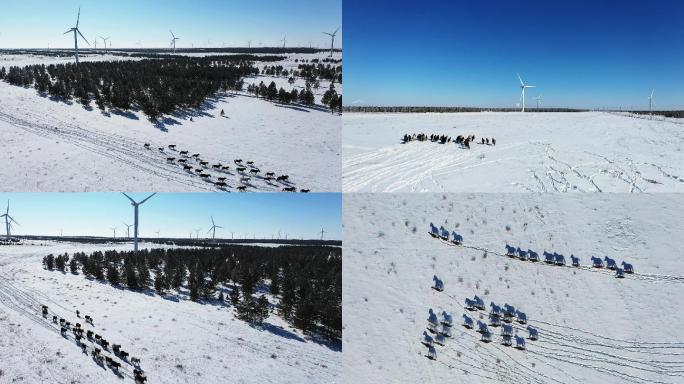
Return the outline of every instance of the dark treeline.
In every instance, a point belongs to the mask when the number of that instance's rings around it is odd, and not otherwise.
[[[671,111],[651,111],[653,112],[645,111],[630,111],[630,113],[632,113],[640,115],[647,115],[654,114],[652,115],[662,116],[670,118],[684,118],[684,110],[673,110]]]
[[[172,113],[183,108],[200,108],[206,99],[220,91],[237,90],[243,88],[243,77],[258,74],[258,68],[254,67],[250,61],[236,59],[230,56],[219,56],[207,58],[176,58],[169,60],[154,60],[82,63],[78,66],[72,64],[48,65],[33,65],[22,68],[12,67],[7,71],[0,69],[0,78],[13,85],[27,87],[33,86],[39,93],[66,100],[76,99],[85,107],[89,107],[93,99],[100,110],[112,109],[123,110],[140,109],[153,121],[163,115]]]
[[[329,49],[323,49],[300,47],[289,47],[285,48],[279,47],[265,47],[257,48],[235,47],[233,48],[191,48],[193,49],[177,48],[176,53],[191,53],[195,54],[204,53],[270,54],[313,54],[323,52],[329,52]],[[172,52],[167,48],[157,48],[105,49],[79,48],[79,54],[81,55],[109,53],[122,56],[127,56],[132,53],[155,54],[163,54]],[[16,55],[25,54],[58,57],[74,57],[74,49],[0,49],[0,53]],[[342,52],[339,48],[334,52]]]
[[[290,72],[281,65],[263,66],[261,73],[265,75],[290,77],[295,78],[301,78],[313,83],[319,80],[327,80],[333,82],[342,83],[342,66],[333,66],[329,64],[322,64],[299,64],[297,69]]]
[[[159,244],[185,246],[201,246],[212,247],[222,244],[282,244],[301,245],[342,246],[341,240],[328,240],[308,239],[304,240],[296,239],[228,239],[200,239],[178,238],[140,238],[141,241]],[[124,237],[116,238],[85,236],[47,236],[24,235],[11,238],[11,241],[16,242],[24,240],[31,240],[42,241],[40,240],[64,241],[88,244],[101,244],[105,242],[120,243],[130,243],[133,239]]]
[[[307,333],[319,334],[338,342],[342,334],[342,253],[339,247],[313,247],[283,246],[275,248],[250,246],[225,246],[209,249],[157,249],[135,252],[98,251],[88,255],[84,253],[45,256],[42,261],[46,269],[84,275],[88,278],[106,281],[115,286],[124,286],[132,290],[146,291],[153,288],[160,296],[174,290],[187,289],[191,300],[196,301],[225,303],[233,306],[237,317],[251,323],[260,324],[270,315],[270,305],[265,295],[266,291],[279,300],[274,311],[295,327]]]
[[[288,91],[282,87],[278,88],[274,80],[267,86],[262,80],[259,84],[250,84],[247,88],[247,92],[271,101],[277,101],[284,104],[297,103],[307,106],[311,106],[315,104],[315,95],[311,89],[321,85],[317,82],[313,86],[311,82],[307,81],[304,88],[299,92],[295,87]],[[332,113],[337,112],[342,112],[342,95],[338,95],[333,83],[322,97],[322,103],[329,108]],[[288,81],[291,86],[295,83],[294,77],[290,77]]]
[[[364,112],[369,113],[373,112],[382,113],[442,113],[465,112],[519,112],[521,108],[491,108],[469,107],[436,107],[424,106],[420,107],[416,106],[344,106],[344,112]],[[526,108],[525,112],[577,112],[588,111],[582,109],[560,108]]]

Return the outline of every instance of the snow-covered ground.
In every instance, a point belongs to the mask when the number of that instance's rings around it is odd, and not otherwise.
[[[346,113],[343,118],[342,148],[343,156],[343,191],[348,192],[523,192],[527,191],[542,192],[597,191],[606,192],[684,192],[684,123],[660,118],[651,120],[604,112],[568,113],[506,113],[484,112],[474,113],[379,114]],[[405,133],[443,134],[453,137],[474,134],[477,138],[469,151],[453,143],[441,145],[429,142],[399,143]],[[478,144],[482,137],[496,138],[496,146]]]
[[[101,113],[98,109],[86,110],[78,103],[65,104],[41,97],[32,89],[25,89],[0,82],[0,130],[3,134],[3,149],[0,153],[2,191],[139,191],[143,190],[166,191],[219,191],[214,183],[220,177],[226,177],[229,191],[235,191],[238,186],[245,185],[248,191],[279,191],[288,185],[313,191],[330,192],[341,190],[341,118],[320,108],[309,108],[273,103],[243,94],[229,94],[209,101],[203,111],[194,115],[181,114],[169,117],[160,126],[150,123],[141,112]],[[180,164],[167,162],[167,157],[179,157],[178,152],[160,153],[156,148],[176,144],[179,150],[188,150],[190,154],[200,153],[203,160],[232,166],[230,172],[207,170],[212,179],[207,180],[192,171],[185,171]],[[245,184],[234,170],[233,159],[252,160],[262,173]],[[21,57],[13,65],[10,57],[2,56],[0,66],[67,61],[67,58]],[[262,178],[266,172],[290,176],[291,184],[268,182]],[[143,143],[151,143],[152,150],[143,149]],[[225,110],[226,117],[220,117],[220,110]],[[111,56],[102,56],[101,60],[110,60]],[[98,60],[97,56],[83,60]],[[260,76],[249,80],[261,80]]]
[[[684,195],[678,194],[348,194],[344,196],[343,337],[345,383],[636,383],[684,383],[684,265],[681,261]],[[462,314],[487,322],[485,311],[468,311],[463,308],[464,299],[479,295],[490,309],[490,302],[511,304],[527,314],[528,324],[539,329],[540,339],[526,341],[527,350],[523,351],[501,345],[500,328],[491,327],[494,341],[487,344],[479,341],[481,335],[462,326]],[[450,312],[454,319],[453,335],[444,346],[436,346],[437,360],[426,359],[427,349],[421,342],[430,309],[437,313]],[[526,249],[554,252],[581,257],[582,268],[565,267],[522,261],[504,256],[506,243]],[[617,280],[610,271],[585,267],[593,254],[633,263],[636,274]],[[428,235],[430,221],[464,236],[463,246],[451,245]],[[444,281],[443,293],[432,289],[434,274]],[[527,336],[524,326],[514,323],[521,336]]]
[[[165,299],[155,294],[144,294],[115,288],[108,284],[87,280],[83,276],[44,270],[41,264],[42,257],[50,253],[72,252],[131,248],[131,244],[82,244],[47,242],[37,242],[21,246],[0,246],[0,363],[0,383],[38,383],[43,382],[66,383],[132,383],[132,366],[122,363],[123,380],[109,369],[101,367],[75,345],[71,331],[66,339],[60,336],[59,328],[40,315],[40,304],[48,305],[50,311],[74,323],[78,320],[75,309],[94,317],[94,327],[86,326],[140,359],[150,383],[338,383],[341,373],[341,351],[310,340],[272,314],[263,329],[254,328],[234,317],[232,307],[197,303],[186,300]],[[142,247],[161,247],[143,243]]]

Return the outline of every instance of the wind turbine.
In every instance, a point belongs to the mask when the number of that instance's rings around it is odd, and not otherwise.
[[[207,233],[212,232],[212,240],[216,239],[215,238],[215,232],[216,228],[224,228],[216,225],[214,221],[213,216],[211,217],[212,225],[212,226]]]
[[[521,95],[522,104],[522,108],[521,112],[524,112],[525,110],[525,89],[528,88],[533,88],[537,86],[531,85],[526,85],[523,81],[519,73],[517,74],[520,81]]]
[[[338,32],[340,28],[339,27],[332,33],[324,32],[322,33],[331,37],[331,46],[330,57],[333,57],[334,47],[334,43],[336,35]]]
[[[286,34],[282,40],[283,44],[283,47],[281,48],[285,49],[286,47]]]
[[[652,90],[652,91],[648,99],[649,99],[649,115],[652,115],[652,107],[654,103],[653,101],[654,99],[653,94],[654,96],[654,90]]]
[[[170,29],[170,32],[172,36],[172,38],[170,46],[172,45],[174,54],[176,53],[176,41],[181,39],[179,37],[178,39]]]
[[[87,40],[82,34],[79,29],[80,17],[80,7],[79,9],[77,21],[77,22],[76,26],[70,29],[63,34],[67,34],[72,32],[74,33],[75,51],[75,55],[76,63],[78,66],[79,62],[78,43],[78,36],[80,35],[83,40],[89,45],[91,44],[87,41]]]
[[[95,38],[94,41],[94,49],[97,50],[97,38]]]
[[[156,233],[158,239],[160,236],[160,230],[158,230],[154,233]]]
[[[535,98],[535,99],[537,102],[537,109],[541,108],[540,107],[541,101],[543,100],[542,95],[540,95]]]
[[[9,215],[9,199],[7,205],[6,213],[0,216],[0,218],[3,217],[5,218],[6,230],[6,237],[8,241],[11,237],[11,233],[12,223],[13,222],[18,225],[20,224],[14,219],[14,218]]]
[[[320,232],[321,236],[321,240],[323,240],[324,236],[325,232],[326,233],[328,232],[324,231],[323,227],[321,227],[321,231]]]
[[[128,224],[124,222],[123,223],[125,227],[126,225],[127,234],[127,238],[130,238],[130,227],[133,226]]]
[[[112,36],[105,38],[100,36],[100,39],[104,40],[103,41],[105,52],[107,51],[107,42],[111,37]]]
[[[200,229],[195,229],[196,235],[196,239],[199,239],[199,233]]]
[[[251,40],[249,40],[247,41],[248,49],[251,49]]]
[[[122,192],[122,194],[128,198],[131,202],[131,204],[134,208],[134,252],[138,252],[138,218],[139,206],[144,203],[156,194],[155,192],[143,200],[139,202],[137,202],[130,197],[126,194]]]
[[[114,236],[112,237],[116,238],[116,231],[117,227],[110,227],[111,230],[113,230],[113,234]]]

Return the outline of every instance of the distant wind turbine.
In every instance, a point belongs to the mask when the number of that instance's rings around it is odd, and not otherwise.
[[[287,42],[286,38],[286,34],[282,40],[283,44],[283,47],[281,48],[285,49],[286,47],[286,40]]]
[[[196,239],[199,239],[199,235],[200,229],[195,229],[196,235]]]
[[[127,195],[128,194],[123,193],[131,202],[131,204],[134,208],[134,252],[138,252],[138,229],[139,231],[138,218],[139,206],[144,203],[156,194],[155,192],[143,200],[139,202],[137,202]]]
[[[325,34],[331,37],[331,44],[330,57],[333,57],[334,49],[334,44],[336,36],[340,28],[338,27],[333,33],[323,32],[323,34]]]
[[[128,224],[124,222],[123,223],[126,228],[127,234],[127,238],[130,238],[130,227],[133,226]]]
[[[541,108],[540,107],[541,101],[543,100],[542,95],[540,95],[535,98],[535,99],[537,102],[537,109]]]
[[[87,41],[87,40],[82,34],[79,29],[80,17],[80,8],[79,8],[76,26],[70,29],[63,34],[68,34],[72,32],[73,32],[74,36],[75,50],[75,55],[76,63],[78,66],[79,62],[78,39],[79,34],[83,40],[89,45],[91,44]]]
[[[113,230],[113,237],[116,238],[116,231],[117,227],[110,227],[111,230]]]
[[[321,236],[321,240],[325,239],[324,238],[324,234],[328,232],[324,231],[323,227],[321,227],[321,231],[320,232]]]
[[[14,218],[9,215],[9,209],[10,205],[8,200],[7,206],[6,213],[0,216],[0,218],[4,217],[5,218],[6,230],[6,238],[9,240],[11,236],[12,222],[16,223],[15,224],[19,225],[19,224]]]
[[[176,37],[172,31],[170,29],[170,32],[172,36],[172,38],[170,46],[172,46],[174,54],[176,53],[176,41],[181,39],[177,37]]]
[[[107,51],[107,42],[111,37],[112,36],[105,38],[100,36],[100,39],[104,40],[103,41],[105,52]]]
[[[648,99],[649,99],[649,115],[652,115],[652,109],[654,102],[654,90],[652,90],[652,91]]]
[[[531,85],[526,85],[522,79],[519,73],[517,73],[520,83],[521,93],[521,97],[522,107],[521,112],[525,112],[525,89],[528,88],[533,88],[537,86]]]
[[[247,41],[248,49],[251,49],[251,40],[249,40]]]
[[[224,228],[216,225],[214,221],[213,216],[211,217],[212,225],[212,226],[207,233],[212,232],[212,240],[216,239],[215,238],[215,232],[216,228]]]

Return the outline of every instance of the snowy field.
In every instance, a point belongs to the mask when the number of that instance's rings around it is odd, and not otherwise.
[[[343,118],[343,192],[569,192],[574,191],[601,192],[684,192],[684,122],[660,118],[652,120],[602,112],[570,113],[483,113],[376,114],[346,113]],[[453,143],[412,142],[400,144],[403,135],[409,133],[441,134],[453,137],[475,135],[476,140],[469,151]],[[496,138],[496,146],[478,144],[482,137]]]
[[[287,186],[319,192],[341,191],[340,116],[331,114],[321,107],[309,108],[273,103],[243,94],[228,94],[208,101],[201,112],[180,113],[165,118],[160,125],[149,122],[141,112],[125,112],[86,110],[77,102],[67,104],[39,96],[34,89],[25,89],[0,82],[0,129],[5,144],[0,159],[4,166],[0,172],[3,183],[0,189],[4,191],[130,191],[151,190],[167,192],[174,191],[236,191],[238,186],[245,186],[247,191],[280,191]],[[173,144],[191,154],[198,153],[210,164],[219,163],[232,166],[230,171],[215,171],[209,168],[210,180],[204,179],[192,170],[186,171],[179,163],[167,162],[167,157],[179,157],[178,152],[169,151],[167,147]],[[15,58],[0,55],[0,66],[67,62],[67,58],[24,56]],[[236,158],[254,162],[262,175],[245,182],[235,170],[233,162]],[[262,176],[267,172],[289,176],[290,183],[269,182]],[[83,60],[118,60],[111,56],[90,56]],[[228,187],[220,189],[214,183],[220,177],[225,177]],[[256,76],[245,81],[269,81],[269,77]],[[326,88],[322,87],[316,91],[318,101]],[[293,58],[289,58],[281,64],[291,65]],[[151,144],[152,150],[143,149],[145,143]],[[167,148],[165,153],[158,152],[159,147]],[[220,117],[220,110],[225,110],[225,117]],[[317,57],[322,55],[295,55]]]
[[[631,195],[627,194],[427,194],[347,194],[345,198],[344,222],[343,309],[343,338],[345,382],[354,383],[617,383],[684,383],[684,268],[681,258],[684,196],[676,194]],[[483,298],[488,311],[491,301],[502,307],[506,302],[527,314],[528,324],[539,329],[538,341],[526,340],[526,351],[501,345],[500,328],[489,327],[493,334],[492,343],[482,343],[476,329],[462,327],[462,314],[487,322],[486,311],[466,311],[463,301],[476,295]],[[447,311],[454,317],[453,336],[442,346],[436,345],[436,360],[425,358],[428,350],[421,342],[430,308],[437,314]],[[506,243],[523,249],[563,253],[570,264],[570,253],[581,258],[581,268],[555,266],[505,257]],[[588,268],[591,254],[633,263],[635,274],[617,280],[611,271]],[[428,235],[430,222],[463,235],[463,246],[456,246]],[[431,288],[435,274],[445,283],[443,293]],[[519,335],[528,336],[524,325],[513,323]]]
[[[40,315],[40,304],[49,305],[49,310],[76,323],[75,309],[94,317],[94,327],[87,326],[140,359],[150,383],[337,383],[341,374],[341,351],[310,340],[276,316],[271,314],[264,329],[253,328],[234,317],[232,307],[197,303],[187,300],[165,299],[155,294],[144,294],[115,288],[108,284],[87,280],[83,276],[44,270],[41,264],[42,257],[50,253],[54,254],[113,249],[126,250],[131,248],[130,244],[80,244],[47,242],[0,248],[0,383],[133,383],[131,365],[122,363],[122,379],[109,369],[98,365],[75,345],[71,331],[66,339],[60,336],[59,328]],[[143,243],[142,247],[161,247]]]

